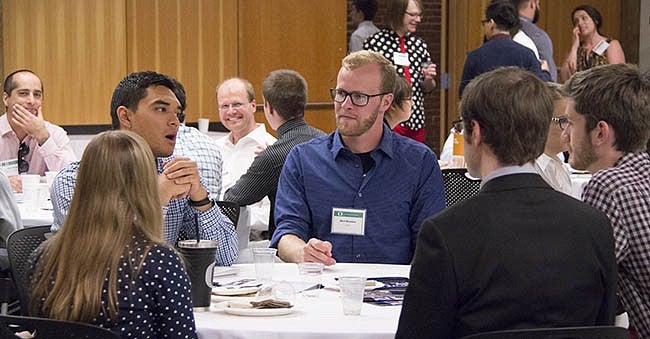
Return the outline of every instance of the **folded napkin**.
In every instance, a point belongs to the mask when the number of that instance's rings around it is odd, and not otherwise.
[[[289,308],[293,307],[290,302],[286,301],[270,299],[264,299],[266,300],[256,301],[251,301],[250,303],[253,307],[254,308],[260,309],[277,308]]]

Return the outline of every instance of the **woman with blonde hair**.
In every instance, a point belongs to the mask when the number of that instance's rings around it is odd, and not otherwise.
[[[42,244],[31,257],[34,267],[30,305],[30,315],[63,320],[89,323],[107,328],[123,337],[147,338],[152,337],[196,338],[189,279],[178,254],[162,240],[163,216],[157,185],[156,163],[149,146],[140,136],[128,131],[108,131],[100,134],[90,142],[84,152],[80,165],[74,193],[66,222],[56,235]]]

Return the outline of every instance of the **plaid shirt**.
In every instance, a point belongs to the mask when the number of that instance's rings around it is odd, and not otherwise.
[[[612,167],[596,172],[585,187],[582,196],[582,200],[607,214],[610,219],[614,235],[616,256],[619,269],[619,278],[618,287],[621,300],[630,317],[631,323],[637,330],[642,338],[650,338],[650,183],[650,156],[644,152],[637,154],[629,153],[620,158]]]

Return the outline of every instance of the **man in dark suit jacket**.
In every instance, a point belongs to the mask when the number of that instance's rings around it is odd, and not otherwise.
[[[464,152],[469,172],[472,176],[482,178],[482,188],[476,196],[425,220],[419,235],[397,333],[397,338],[456,338],[480,332],[513,329],[574,326],[609,325],[613,323],[615,309],[616,271],[613,236],[607,217],[584,203],[554,190],[535,172],[532,163],[543,150],[553,108],[553,100],[544,83],[529,72],[516,68],[501,68],[477,77],[467,88],[461,102],[460,111],[464,127]]]

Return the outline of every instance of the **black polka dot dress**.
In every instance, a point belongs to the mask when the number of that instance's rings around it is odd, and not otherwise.
[[[412,114],[409,120],[401,124],[413,130],[419,130],[425,127],[424,100],[423,85],[424,77],[422,70],[422,64],[427,61],[431,62],[431,59],[426,42],[413,34],[407,34],[405,38],[405,48],[408,55],[413,91],[413,103]],[[394,63],[394,52],[400,52],[400,39],[398,35],[394,30],[384,29],[367,38],[364,43],[363,49],[378,52],[389,60]],[[404,66],[396,66],[396,70],[399,76],[404,77]]]
[[[109,282],[107,277],[102,296],[103,309],[90,323],[107,328],[125,338],[197,338],[192,306],[190,281],[178,255],[170,248],[159,245],[153,245],[151,250],[147,253],[140,271],[134,276],[134,268],[143,258],[142,244],[135,241],[122,256],[118,270],[118,288],[117,292],[118,304],[118,318],[110,319],[107,314],[107,307],[105,303],[108,299],[107,287]]]

